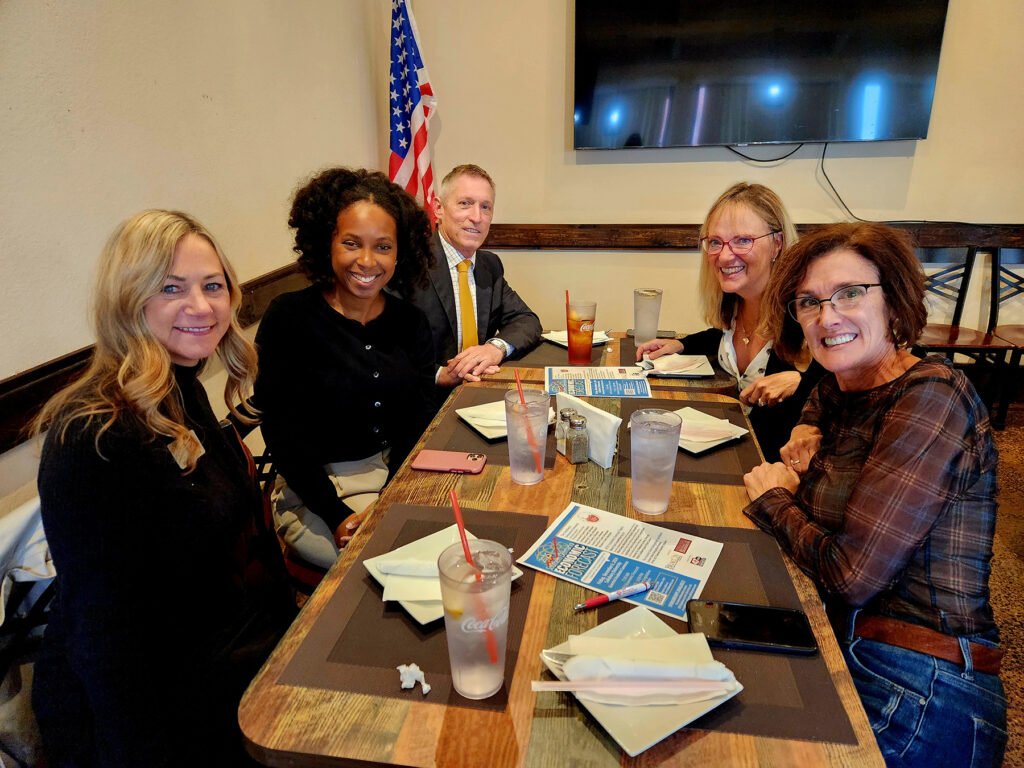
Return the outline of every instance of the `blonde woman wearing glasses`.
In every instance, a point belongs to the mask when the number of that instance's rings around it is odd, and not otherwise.
[[[759,184],[738,183],[726,190],[712,205],[701,228],[701,302],[709,329],[677,339],[655,339],[637,348],[637,361],[646,353],[652,360],[669,353],[701,354],[716,358],[720,367],[736,379],[739,399],[746,407],[761,450],[768,461],[777,461],[811,389],[823,375],[823,369],[803,354],[795,364],[777,355],[761,328],[763,316],[762,296],[777,258],[797,240],[796,230],[780,198],[771,190]]]

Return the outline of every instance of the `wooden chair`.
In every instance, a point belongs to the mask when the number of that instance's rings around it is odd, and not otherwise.
[[[992,293],[989,324],[994,334],[1013,346],[1008,367],[1008,377],[1019,370],[1024,349],[1024,324],[999,324],[999,312],[1002,305],[1024,292],[1024,249],[998,248],[994,257]],[[994,423],[999,429],[1004,428],[1009,404],[1016,392],[1013,384],[1009,383],[1003,396],[1000,400]]]
[[[982,396],[992,414],[996,402],[1005,402],[1009,388],[1009,368],[1006,357],[1013,352],[1014,345],[993,332],[994,320],[990,310],[989,327],[984,331],[962,325],[962,318],[979,248],[972,247],[941,249],[944,253],[960,252],[960,260],[926,277],[926,290],[942,299],[954,302],[953,316],[949,324],[928,323],[913,349],[915,354],[941,353],[951,357],[962,354],[971,360],[975,366],[987,368],[992,380]],[[916,249],[923,262],[934,261],[934,249]],[[998,248],[993,254],[993,273],[998,273]],[[996,417],[992,425],[998,429],[1003,427]],[[949,257],[943,254],[943,260]]]
[[[231,425],[242,440],[242,444],[252,462],[251,469],[262,493],[264,518],[263,523],[267,530],[274,532],[282,551],[286,569],[293,589],[298,593],[307,597],[314,591],[326,573],[325,569],[304,559],[287,546],[277,531],[273,516],[271,499],[278,476],[269,449],[258,455],[253,455],[243,440],[259,427],[259,423],[244,423],[232,413],[222,423]]]

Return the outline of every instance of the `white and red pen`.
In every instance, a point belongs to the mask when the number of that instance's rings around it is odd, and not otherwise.
[[[629,597],[649,590],[653,586],[653,582],[645,581],[614,591],[606,595],[602,594],[574,606],[574,611],[578,611],[596,607],[604,604],[613,600]]]

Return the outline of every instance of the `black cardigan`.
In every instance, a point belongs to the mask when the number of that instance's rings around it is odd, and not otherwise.
[[[175,372],[188,424],[206,449],[192,473],[181,470],[168,450],[168,440],[152,438],[133,415],[124,415],[94,443],[100,424],[74,420],[61,443],[58,424],[46,436],[38,478],[43,522],[57,572],[57,592],[35,674],[33,702],[51,764],[130,766],[229,765],[244,759],[235,714],[242,692],[290,622],[295,610],[276,539],[262,528],[262,504],[236,437],[221,430],[193,368],[177,368]]]
[[[767,461],[776,462],[780,460],[779,451],[788,441],[793,427],[797,424],[804,405],[811,392],[827,371],[813,360],[805,372],[800,372],[801,380],[796,391],[788,398],[777,405],[761,407],[754,404],[749,414],[749,418],[759,445]],[[681,338],[684,353],[706,355],[717,362],[720,344],[725,331],[712,328]],[[766,376],[781,372],[796,371],[795,366],[783,359],[773,349],[769,351],[767,366],[761,374]]]
[[[338,313],[328,304],[317,287],[313,286],[274,298],[263,318],[255,340],[259,355],[259,372],[255,387],[255,403],[262,412],[262,432],[278,470],[307,507],[335,530],[352,511],[341,501],[324,468],[326,464],[365,458],[390,448],[389,468],[392,476],[434,415],[428,402],[433,389],[434,370],[429,332],[422,312],[399,298],[386,294],[384,312],[365,326]]]

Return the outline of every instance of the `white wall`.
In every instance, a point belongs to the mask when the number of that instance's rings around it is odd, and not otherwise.
[[[266,272],[292,259],[286,219],[290,195],[299,181],[326,164],[377,165],[380,138],[375,120],[382,63],[380,53],[387,38],[377,0],[176,0],[60,0],[5,0],[0,3],[0,323],[0,379],[93,342],[85,318],[92,269],[104,241],[118,222],[144,207],[177,207],[196,215],[221,241],[243,280]]]

